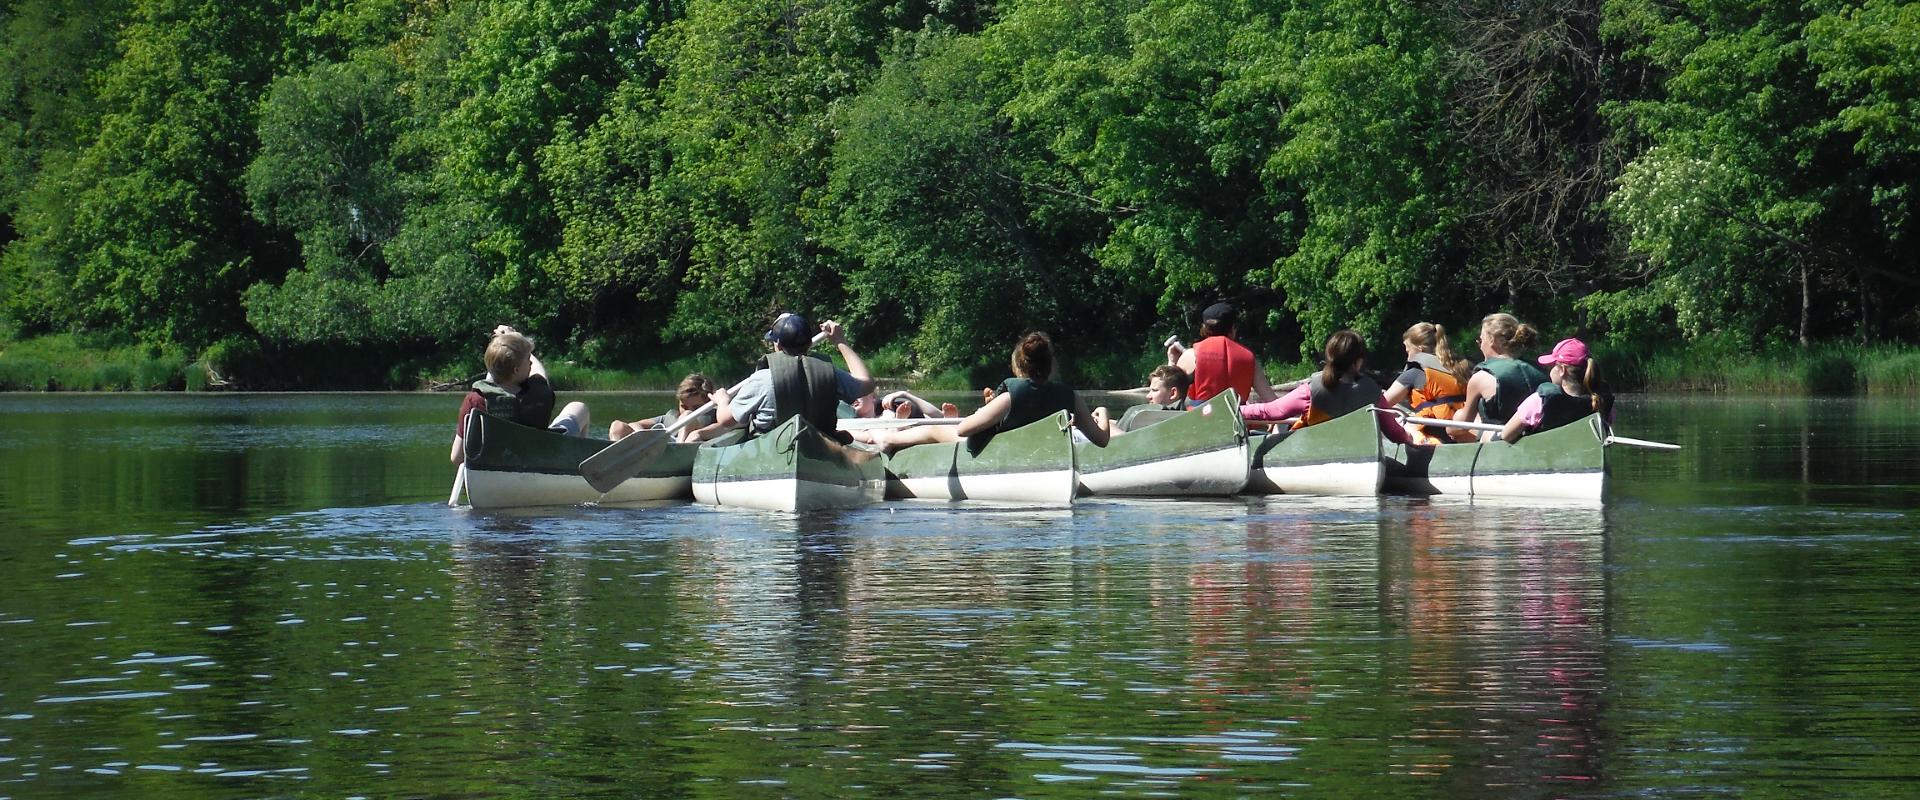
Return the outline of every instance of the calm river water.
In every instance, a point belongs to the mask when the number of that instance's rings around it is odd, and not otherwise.
[[[1682,453],[1616,452],[1612,496],[1604,507],[1511,505],[1402,498],[1107,502],[1048,511],[905,504],[798,518],[679,505],[477,513],[445,507],[455,398],[444,395],[13,395],[0,398],[0,798],[455,797],[1501,797],[1887,797],[1920,795],[1920,405],[1910,400],[1624,399],[1622,433],[1686,444]],[[601,418],[657,412],[663,397],[591,397]]]

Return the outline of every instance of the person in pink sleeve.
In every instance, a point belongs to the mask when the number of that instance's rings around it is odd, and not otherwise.
[[[1548,355],[1539,357],[1538,364],[1550,367],[1549,382],[1541,385],[1519,405],[1500,433],[1501,438],[1511,444],[1527,434],[1549,430],[1580,420],[1597,413],[1609,429],[1613,416],[1613,398],[1600,379],[1599,370],[1586,345],[1575,337],[1559,341]]]
[[[1364,371],[1366,347],[1363,339],[1353,330],[1341,330],[1329,337],[1325,346],[1325,368],[1286,395],[1272,401],[1241,405],[1242,417],[1250,422],[1274,422],[1291,421],[1295,430],[1330,420],[1365,407],[1389,408],[1380,388]],[[1393,442],[1404,444],[1411,442],[1408,433],[1392,415],[1376,413],[1380,432]]]

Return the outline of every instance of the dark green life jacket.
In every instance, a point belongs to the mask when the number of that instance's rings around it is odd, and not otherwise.
[[[830,362],[807,356],[795,356],[780,351],[768,355],[775,412],[773,425],[777,426],[793,416],[800,415],[817,430],[830,436],[836,435],[839,399],[836,370]]]
[[[998,427],[997,431],[1010,431],[1050,416],[1059,411],[1073,411],[1075,397],[1073,388],[1057,380],[1038,384],[1029,378],[1007,378],[997,389],[997,393],[1008,393],[1011,397],[1011,409]]]
[[[1495,424],[1504,424],[1526,398],[1534,393],[1540,385],[1549,382],[1548,376],[1531,363],[1506,357],[1494,357],[1486,360],[1475,367],[1475,372],[1487,372],[1493,375],[1497,383],[1495,394],[1482,401],[1480,413],[1485,421]]]
[[[1566,393],[1559,385],[1550,382],[1537,388],[1542,401],[1542,414],[1540,424],[1533,432],[1546,431],[1578,421],[1594,413],[1591,396],[1577,397]]]
[[[485,413],[489,416],[529,427],[545,429],[552,419],[555,402],[555,396],[547,380],[543,377],[535,375],[522,382],[519,393],[514,393],[487,379],[475,381],[471,386],[472,391],[481,395],[486,400]]]

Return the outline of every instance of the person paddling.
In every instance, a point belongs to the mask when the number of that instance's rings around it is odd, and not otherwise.
[[[1420,321],[1403,332],[1403,343],[1407,356],[1406,368],[1385,391],[1385,398],[1389,405],[1407,405],[1415,418],[1452,419],[1465,400],[1465,386],[1470,376],[1471,365],[1456,355],[1451,348],[1444,327],[1434,323]],[[1473,441],[1474,433],[1462,429],[1417,425],[1415,420],[1408,420],[1409,432],[1418,444],[1438,444],[1456,441]]]
[[[1256,399],[1263,402],[1275,400],[1278,396],[1250,350],[1237,341],[1238,310],[1229,303],[1221,302],[1208,307],[1203,313],[1200,341],[1190,348],[1183,347],[1176,342],[1168,346],[1169,363],[1176,365],[1193,378],[1187,397],[1189,407],[1197,407],[1229,388],[1233,388],[1242,402]]]
[[[1538,358],[1540,364],[1550,367],[1550,381],[1538,387],[1537,391],[1519,405],[1500,433],[1501,439],[1513,444],[1527,434],[1551,430],[1597,413],[1609,429],[1613,420],[1613,398],[1600,381],[1599,371],[1585,344],[1575,337],[1558,342],[1550,354]]]
[[[1340,330],[1329,337],[1324,346],[1325,367],[1278,401],[1241,405],[1242,417],[1250,422],[1294,420],[1291,428],[1296,430],[1329,421],[1366,407],[1390,408],[1377,384],[1365,372],[1366,345],[1359,334],[1350,330]],[[1391,441],[1404,444],[1411,442],[1408,432],[1388,415],[1377,414],[1379,431]]]
[[[1505,313],[1493,313],[1484,318],[1479,339],[1479,346],[1484,359],[1475,369],[1467,384],[1465,401],[1453,417],[1458,421],[1476,421],[1504,425],[1519,405],[1543,383],[1549,382],[1548,376],[1532,364],[1518,358],[1515,354],[1519,349],[1532,345],[1538,335],[1536,329]]]
[[[486,377],[473,383],[463,402],[450,456],[451,464],[464,464],[466,424],[469,414],[475,411],[502,420],[534,428],[545,428],[572,436],[584,436],[589,422],[589,412],[585,403],[569,402],[558,416],[551,417],[556,400],[543,365],[534,354],[534,341],[505,324],[496,328],[483,357],[488,370]]]
[[[1108,433],[1070,386],[1054,379],[1055,356],[1050,337],[1041,331],[1025,335],[1012,353],[1011,366],[1014,376],[1002,382],[990,400],[956,425],[920,427],[897,431],[875,431],[876,442],[888,453],[919,444],[956,442],[967,438],[970,448],[979,449],[996,433],[1012,430],[1040,420],[1060,411],[1067,411],[1072,415],[1073,423],[1093,444],[1104,447],[1110,438]]]
[[[819,326],[844,360],[848,368],[839,370],[826,360],[809,355],[813,330],[803,316],[789,313],[780,316],[765,336],[777,348],[767,356],[767,366],[756,370],[732,393],[720,388],[711,393],[717,408],[717,425],[743,424],[752,436],[765,433],[794,415],[802,416],[817,430],[846,442],[851,439],[837,431],[839,403],[855,401],[873,391],[873,382],[866,364],[844,338],[844,327],[831,319]]]

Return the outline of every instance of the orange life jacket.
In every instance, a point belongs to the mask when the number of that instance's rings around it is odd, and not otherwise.
[[[1420,368],[1425,372],[1425,385],[1411,389],[1408,401],[1415,417],[1435,419],[1450,419],[1465,404],[1465,385],[1432,353],[1418,353],[1408,360],[1408,366]],[[1411,429],[1416,444],[1439,444],[1457,441],[1471,441],[1474,437],[1473,431],[1437,426],[1419,426]]]
[[[1189,395],[1189,405],[1197,405],[1211,399],[1228,388],[1234,389],[1240,398],[1251,397],[1255,363],[1251,351],[1228,337],[1217,335],[1202,340],[1193,347],[1195,363]]]

